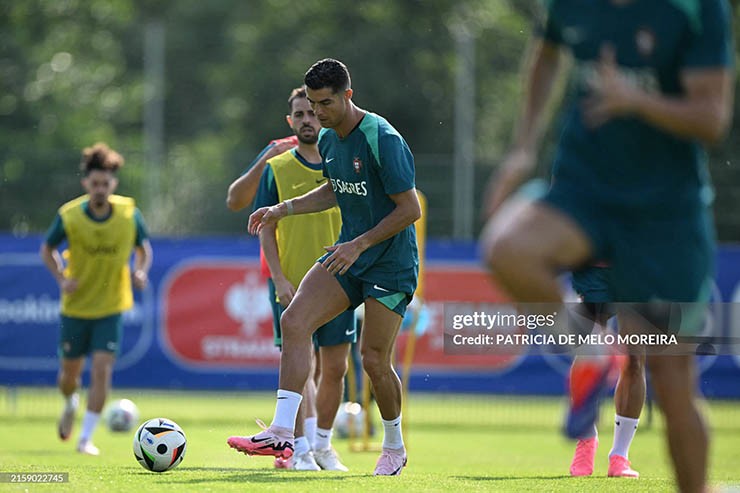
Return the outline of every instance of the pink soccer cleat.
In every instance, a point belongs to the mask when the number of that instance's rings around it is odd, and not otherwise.
[[[293,431],[289,429],[271,426],[267,428],[261,420],[257,420],[258,425],[264,430],[253,436],[232,436],[227,439],[227,443],[230,447],[235,449],[248,455],[261,455],[279,457],[284,459],[288,459],[293,455],[294,449],[294,438]]]
[[[377,461],[374,473],[375,476],[396,476],[401,474],[402,468],[407,464],[407,458],[405,448],[391,449],[383,448],[381,455]]]
[[[570,468],[570,475],[576,477],[592,475],[594,468],[595,457],[598,444],[598,439],[596,436],[591,438],[578,440],[574,456]]]
[[[609,459],[608,477],[616,477],[639,478],[639,473],[631,468],[631,465],[628,459],[619,455],[611,455]]]

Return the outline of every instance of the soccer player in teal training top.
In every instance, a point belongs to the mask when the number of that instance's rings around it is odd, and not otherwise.
[[[712,195],[702,146],[720,141],[732,120],[734,77],[730,8],[724,0],[554,0],[549,2],[547,20],[541,37],[535,43],[526,86],[525,104],[514,147],[503,163],[498,181],[514,183],[521,172],[532,167],[542,131],[543,115],[556,75],[561,51],[568,51],[574,58],[571,89],[553,169],[553,184],[545,199],[528,204],[504,221],[501,215],[494,217],[483,238],[487,261],[497,279],[518,302],[558,302],[562,299],[556,277],[560,270],[575,270],[598,258],[611,265],[609,282],[616,302],[676,301],[681,302],[707,301],[713,272],[714,236],[710,207]],[[655,392],[666,418],[668,442],[679,489],[688,492],[702,491],[706,481],[708,438],[695,402],[693,354],[671,356],[647,355]],[[507,195],[505,186],[491,200],[491,210],[495,211]]]
[[[258,233],[264,225],[273,223],[288,215],[317,212],[338,204],[343,220],[339,239],[311,269],[301,282],[294,298],[282,316],[283,350],[275,416],[269,428],[254,436],[228,438],[229,446],[251,455],[293,455],[293,428],[302,390],[310,369],[310,338],[314,331],[340,313],[365,303],[365,315],[361,350],[364,368],[370,377],[384,426],[383,450],[375,469],[375,475],[399,475],[406,462],[406,453],[401,434],[401,383],[392,366],[392,351],[405,310],[416,288],[418,259],[414,222],[420,217],[421,211],[415,188],[413,156],[401,135],[382,117],[365,111],[354,105],[349,72],[343,63],[332,59],[317,61],[307,72],[304,79],[308,98],[322,126],[319,143],[327,183],[304,195],[254,212],[249,221],[250,232]]]

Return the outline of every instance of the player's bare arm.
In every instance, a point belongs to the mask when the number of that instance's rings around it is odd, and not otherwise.
[[[336,197],[332,189],[330,182],[328,180],[324,184],[301,196],[280,203],[270,207],[264,207],[257,210],[250,215],[248,223],[248,230],[250,234],[257,235],[265,224],[276,223],[285,216],[295,214],[304,214],[323,211],[337,205]]]
[[[249,206],[253,201],[256,195],[260,179],[268,160],[292,148],[291,144],[281,142],[277,142],[274,146],[269,149],[246,173],[237,179],[229,186],[226,203],[229,209],[236,212]]]
[[[484,205],[483,216],[490,217],[513,192],[531,175],[535,166],[537,150],[546,121],[545,115],[559,71],[560,63],[560,48],[555,44],[536,38],[532,43],[522,115],[519,120],[512,147],[489,182]]]
[[[297,288],[285,277],[280,263],[276,232],[276,223],[272,223],[264,224],[259,233],[260,244],[270,271],[271,278],[275,284],[275,288],[279,303],[286,308],[294,296]]]
[[[593,128],[601,125],[613,118],[634,115],[653,125],[680,137],[697,139],[706,144],[714,144],[721,140],[727,131],[732,120],[734,75],[730,70],[723,68],[691,69],[684,70],[680,76],[685,92],[682,96],[670,96],[649,92],[630,83],[621,71],[616,62],[616,55],[611,47],[605,46],[602,50],[599,64],[598,75],[591,84],[591,95],[584,103],[583,109],[585,119]]]
[[[321,263],[332,274],[344,274],[364,251],[376,244],[393,236],[412,224],[421,217],[421,208],[415,188],[389,196],[396,205],[393,211],[384,218],[374,227],[351,241],[326,247],[327,251],[332,253]]]
[[[135,250],[134,261],[134,270],[132,274],[132,282],[135,288],[141,290],[145,289],[148,283],[148,273],[151,267],[153,259],[153,253],[150,241],[148,239],[143,241],[141,246],[137,246]]]
[[[61,256],[56,248],[52,248],[48,244],[43,243],[40,250],[40,254],[43,262],[56,281],[62,291],[68,293],[74,292],[77,288],[78,284],[76,279],[67,278],[64,274],[64,265]]]

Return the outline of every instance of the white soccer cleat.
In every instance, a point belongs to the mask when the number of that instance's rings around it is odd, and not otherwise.
[[[77,452],[93,456],[99,456],[100,452],[98,448],[89,440],[81,440],[77,446]]]
[[[320,471],[321,469],[317,463],[312,452],[310,451],[300,454],[295,454],[292,456],[293,464],[293,469],[303,471]]]
[[[313,453],[315,460],[322,470],[348,472],[348,468],[343,464],[341,462],[336,452],[332,447],[327,447],[329,448],[318,450],[314,450]]]

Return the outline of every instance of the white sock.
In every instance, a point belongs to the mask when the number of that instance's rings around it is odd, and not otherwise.
[[[384,437],[382,447],[388,449],[398,449],[404,447],[401,428],[401,415],[392,420],[387,420],[381,419],[384,429]]]
[[[277,398],[275,414],[271,426],[275,426],[294,430],[295,426],[295,422],[300,404],[303,396],[299,393],[281,389],[277,389]]]
[[[639,419],[630,418],[617,415],[615,415],[614,441],[609,456],[617,455],[628,458],[628,452],[639,422]]]
[[[65,402],[65,411],[74,411],[77,409],[79,402],[79,394],[75,392],[68,396],[64,396]]]
[[[95,413],[88,410],[83,417],[81,434],[80,435],[80,441],[89,441],[95,429],[100,418],[100,413]]]
[[[301,436],[296,438],[294,444],[295,450],[295,454],[298,455],[305,454],[311,450],[310,445],[308,440],[305,436]]]
[[[331,445],[332,429],[323,429],[317,427],[315,436],[316,436],[314,444],[314,450],[323,450],[329,448]]]
[[[315,449],[314,444],[315,444],[317,424],[317,417],[309,417],[304,420],[304,429],[305,435],[308,440],[311,449]]]

